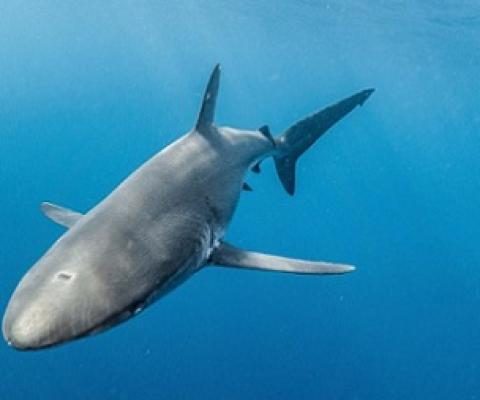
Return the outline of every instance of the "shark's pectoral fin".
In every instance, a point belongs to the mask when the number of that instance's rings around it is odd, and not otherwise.
[[[262,270],[303,274],[339,274],[354,271],[355,267],[350,265],[311,261],[288,258],[277,256],[242,250],[230,245],[226,243],[221,243],[212,253],[210,259],[210,263],[230,267],[253,269]]]
[[[58,224],[68,228],[72,227],[79,219],[83,217],[83,214],[79,213],[63,207],[47,202],[43,202],[40,207],[42,212],[50,219]]]

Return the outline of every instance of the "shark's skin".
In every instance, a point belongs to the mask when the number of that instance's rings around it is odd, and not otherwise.
[[[192,130],[154,156],[125,180],[105,199],[83,216],[74,212],[58,210],[47,204],[44,210],[53,220],[71,227],[24,276],[11,298],[3,320],[3,335],[10,345],[21,350],[38,349],[55,345],[104,330],[136,314],[155,299],[169,291],[210,262],[221,242],[239,199],[246,174],[251,167],[266,157],[282,154],[281,140],[276,142],[268,135],[259,131],[243,131],[230,128],[218,128],[212,124],[220,72],[218,65],[212,74],[197,124]],[[298,262],[289,266],[290,271],[304,273],[341,273],[353,270],[347,266],[322,264],[323,271],[313,271]],[[225,262],[236,250],[232,247],[224,247],[213,262]],[[255,258],[256,253],[235,254],[230,264],[236,266],[246,266],[242,261],[243,254]],[[258,268],[254,261],[249,263],[254,268]]]

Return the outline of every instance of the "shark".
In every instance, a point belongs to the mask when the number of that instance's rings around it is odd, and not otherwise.
[[[260,172],[260,162],[272,157],[281,183],[289,195],[295,193],[295,171],[298,158],[331,127],[355,108],[364,104],[375,89],[366,89],[310,115],[274,138],[267,125],[253,131],[216,126],[214,120],[221,70],[220,65],[216,65],[208,81],[196,123],[189,132],[163,149],[136,170],[99,203],[85,214],[47,202],[40,204],[45,216],[68,229],[28,271],[19,282],[8,303],[2,322],[3,336],[8,344],[18,350],[36,350],[46,348],[102,332],[131,318],[202,269],[211,265],[302,274],[342,274],[355,270],[353,265],[298,259],[246,250],[225,242],[224,237],[242,192],[251,189],[245,180],[248,172]]]

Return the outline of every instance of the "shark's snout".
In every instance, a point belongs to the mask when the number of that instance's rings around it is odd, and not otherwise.
[[[52,316],[45,310],[33,306],[16,315],[8,310],[3,321],[2,329],[4,338],[10,346],[20,350],[36,349],[46,347],[55,344],[56,338],[51,336]]]

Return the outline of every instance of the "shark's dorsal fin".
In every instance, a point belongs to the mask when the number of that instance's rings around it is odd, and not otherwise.
[[[243,250],[222,242],[212,253],[210,259],[211,263],[229,267],[252,269],[303,274],[340,274],[350,272],[355,270],[354,266],[343,264],[337,264],[325,262],[301,260],[254,252]]]
[[[208,134],[212,132],[212,128],[214,121],[216,101],[218,93],[220,76],[220,64],[217,64],[212,72],[208,83],[205,91],[201,107],[197,121],[195,127],[196,131],[202,134]]]
[[[48,202],[43,202],[40,207],[42,212],[50,219],[58,224],[68,228],[72,227],[77,221],[83,217],[83,214],[71,210]]]

